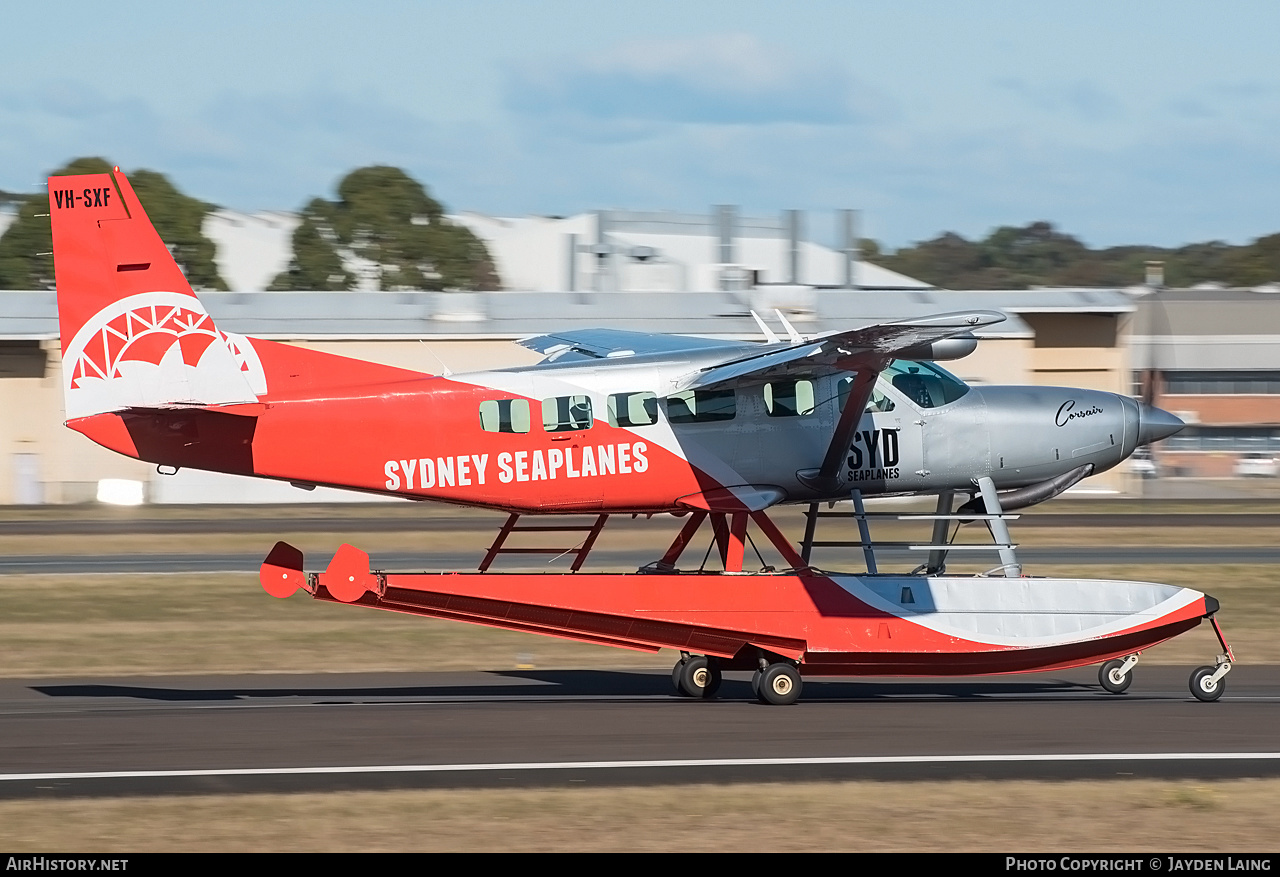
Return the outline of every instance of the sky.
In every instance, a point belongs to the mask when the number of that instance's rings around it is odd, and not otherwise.
[[[1048,220],[1094,247],[1140,243],[1168,246],[1213,239],[1240,244],[1280,230],[1280,65],[1274,60],[1280,5],[1272,0],[1048,3],[921,0],[617,2],[329,2],[98,3],[49,0],[39,4],[7,4],[0,16],[0,190],[40,192],[48,172],[81,155],[99,155],[127,170],[159,169],[187,194],[237,210],[297,210],[313,197],[332,197],[343,174],[371,163],[403,167],[454,212],[565,215],[601,208],[696,211],[733,203],[752,216],[802,208],[814,240],[834,236],[836,208],[859,208],[863,233],[894,249],[950,230],[977,239],[996,227]]]

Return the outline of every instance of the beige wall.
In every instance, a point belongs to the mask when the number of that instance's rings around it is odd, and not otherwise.
[[[946,369],[966,381],[978,384],[1028,384],[1035,383],[1032,372],[1032,339],[993,339],[980,342],[976,351],[963,359],[941,363]]]
[[[65,427],[61,387],[61,359],[58,344],[55,340],[44,345],[47,354],[46,371],[44,378],[12,378],[0,381],[0,406],[6,415],[0,419],[0,447],[4,452],[5,462],[0,471],[0,503],[13,503],[17,497],[15,478],[17,454],[35,454],[44,502],[54,503],[83,502],[95,499],[98,479],[123,478],[146,481],[153,469],[149,464],[123,457],[95,444],[83,436]]]

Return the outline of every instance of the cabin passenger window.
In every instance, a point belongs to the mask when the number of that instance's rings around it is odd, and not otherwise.
[[[736,399],[734,390],[691,390],[674,394],[665,400],[668,420],[673,424],[696,423],[732,420],[736,413]]]
[[[651,425],[657,421],[657,399],[655,394],[650,392],[635,392],[609,395],[607,403],[608,421],[612,427],[630,427]]]
[[[544,429],[549,433],[589,429],[593,424],[591,401],[589,397],[584,395],[560,397],[545,399],[542,403],[542,413]]]
[[[772,382],[764,385],[764,396],[767,413],[772,417],[799,416],[812,414],[815,408],[813,385],[811,381],[804,379],[799,380]]]
[[[893,401],[880,390],[878,384],[873,388],[864,410],[866,412],[889,412],[894,410],[895,406]],[[843,411],[846,406],[851,392],[853,381],[853,377],[844,377],[838,382],[839,404],[839,410]]]
[[[528,399],[502,399],[500,400],[485,400],[480,403],[479,411],[482,430],[489,432],[512,433],[528,433],[530,429],[530,411]]]

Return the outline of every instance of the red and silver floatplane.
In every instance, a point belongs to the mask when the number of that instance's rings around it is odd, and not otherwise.
[[[510,516],[476,573],[390,573],[372,569],[367,554],[344,544],[323,573],[306,574],[300,551],[279,542],[262,567],[262,584],[274,596],[288,596],[301,588],[322,599],[648,651],[669,648],[682,652],[672,677],[684,695],[711,697],[724,670],[755,670],[755,690],[765,703],[790,703],[799,697],[803,675],[987,675],[1103,663],[1099,681],[1110,691],[1126,690],[1140,651],[1211,619],[1224,650],[1215,664],[1194,671],[1190,689],[1201,700],[1217,700],[1233,660],[1215,619],[1216,601],[1196,591],[1153,583],[1024,577],[1007,530],[1008,512],[1048,499],[1183,426],[1172,414],[1113,393],[1054,387],[970,387],[935,363],[971,353],[979,330],[1004,318],[994,311],[961,312],[805,337],[779,314],[785,340],[760,320],[762,343],[594,329],[533,337],[519,342],[545,355],[533,366],[442,377],[226,333],[215,325],[155,231],[125,176],[117,172],[49,178],[67,425],[110,449],[171,469],[183,467],[503,510]],[[928,560],[909,575],[879,574],[862,504],[867,496],[937,496]],[[609,515],[673,514],[686,520],[664,555],[635,573],[580,573]],[[520,525],[522,516],[592,514],[568,572],[561,574],[495,573],[490,564],[508,548],[507,537],[525,530],[574,530],[569,524]],[[867,558],[865,574],[823,572],[810,562],[820,502],[853,501]],[[946,574],[947,528],[955,520],[984,520],[1002,561],[989,575]],[[722,570],[681,571],[678,561],[704,523],[709,525]],[[798,549],[780,533],[767,511],[783,503],[807,504],[811,522]],[[776,549],[782,564],[744,572],[749,523]]]

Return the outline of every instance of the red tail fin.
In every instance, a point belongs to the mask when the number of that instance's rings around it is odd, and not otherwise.
[[[128,408],[220,404],[256,401],[254,376],[262,374],[251,345],[218,331],[148,218],[125,176],[117,170],[113,173],[49,178],[49,195],[63,360],[64,392],[68,419]]]

